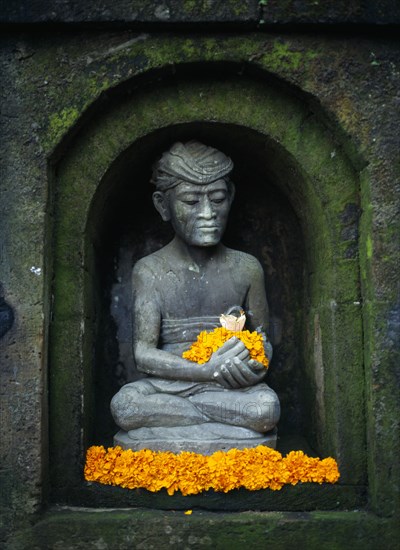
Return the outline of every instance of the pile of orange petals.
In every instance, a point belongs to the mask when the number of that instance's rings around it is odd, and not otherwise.
[[[332,458],[321,459],[307,456],[301,451],[293,451],[284,457],[277,451],[264,446],[244,450],[232,449],[226,452],[219,451],[209,456],[188,452],[177,454],[169,452],[157,452],[149,450],[131,451],[116,447],[106,449],[102,446],[93,446],[88,449],[84,474],[87,481],[118,486],[130,489],[142,488],[154,492],[166,489],[170,496],[179,491],[184,495],[191,495],[212,489],[219,492],[227,492],[241,487],[250,490],[270,489],[277,490],[288,484],[295,485],[299,482],[334,483],[340,478],[336,461]]]

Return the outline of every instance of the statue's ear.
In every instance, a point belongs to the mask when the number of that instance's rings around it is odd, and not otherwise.
[[[155,191],[152,196],[154,205],[164,221],[168,221],[171,219],[169,205],[168,200],[164,192],[160,191]]]

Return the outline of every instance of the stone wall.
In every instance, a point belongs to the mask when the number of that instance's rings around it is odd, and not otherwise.
[[[396,527],[392,520],[399,511],[399,399],[398,192],[399,188],[398,131],[399,47],[395,37],[400,21],[400,12],[396,2],[328,2],[170,2],[14,2],[1,5],[2,123],[0,222],[0,279],[5,303],[13,309],[14,323],[1,339],[1,491],[4,539],[17,548],[50,546],[75,547],[82,541],[91,548],[101,541],[110,549],[125,520],[121,515],[86,515],[83,509],[59,516],[55,504],[115,508],[126,506],[180,510],[193,507],[232,511],[230,516],[207,515],[208,533],[203,533],[197,521],[193,526],[200,533],[193,546],[206,547],[213,541],[230,544],[220,533],[239,528],[242,540],[263,541],[267,530],[274,531],[274,548],[285,547],[293,537],[304,542],[309,531],[315,548],[329,535],[339,549],[355,534],[351,546],[373,547],[384,540],[392,545]],[[305,418],[298,425],[319,451],[337,457],[343,474],[340,486],[325,488],[292,487],[277,493],[206,495],[193,499],[99,490],[85,486],[81,474],[84,448],[97,438],[95,417],[105,418],[96,403],[101,364],[110,364],[109,379],[117,386],[124,336],[118,336],[110,312],[110,298],[123,291],[111,281],[113,254],[125,254],[121,269],[127,271],[132,254],[130,237],[149,230],[139,225],[114,226],[112,239],[105,238],[114,210],[122,213],[124,200],[136,200],[129,181],[140,190],[146,182],[146,164],[171,140],[194,133],[230,150],[237,157],[239,190],[246,189],[247,157],[257,169],[251,189],[257,203],[269,197],[282,216],[292,219],[282,230],[299,231],[300,258],[290,251],[283,273],[283,289],[277,286],[273,270],[282,263],[270,251],[279,231],[254,251],[263,260],[270,288],[286,296],[275,304],[276,316],[283,319],[283,344],[278,344],[275,373],[270,372],[294,418],[300,410]],[[126,535],[126,548],[144,541],[151,529],[158,534],[160,518],[190,545],[190,534],[172,512],[148,512],[131,517],[130,529],[143,535]],[[93,351],[101,330],[115,333],[109,346]],[[98,259],[105,246],[112,252],[102,268],[105,280],[98,279]],[[249,223],[249,205],[234,213],[242,227]],[[292,297],[296,307],[290,310],[290,287],[301,270],[300,285]],[[271,511],[246,517],[238,512],[245,509]],[[68,543],[71,524],[78,538]],[[159,243],[159,233],[152,228],[150,237]],[[252,245],[245,231],[242,246]],[[297,424],[287,417],[285,427]],[[232,228],[230,239],[239,240]]]

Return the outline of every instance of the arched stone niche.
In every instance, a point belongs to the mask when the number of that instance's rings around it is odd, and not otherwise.
[[[50,444],[54,498],[84,501],[82,475],[84,449],[91,444],[109,444],[114,427],[108,412],[109,400],[122,382],[137,377],[130,352],[129,273],[133,262],[165,243],[170,236],[151,205],[150,166],[174,141],[196,138],[227,152],[234,159],[237,196],[225,240],[228,245],[254,253],[265,267],[267,290],[275,329],[276,351],[268,381],[280,394],[283,410],[280,432],[283,438],[297,434],[321,456],[333,455],[339,461],[342,483],[361,488],[365,483],[365,432],[358,246],[359,178],[340,141],[324,122],[324,114],[313,111],[309,98],[264,76],[219,75],[199,65],[194,76],[183,69],[172,79],[156,75],[141,85],[133,81],[122,90],[110,91],[108,100],[93,106],[92,116],[80,124],[52,168],[54,187],[51,194],[53,221],[49,229],[53,241],[52,292],[54,303],[50,334]],[[112,490],[105,496],[103,487],[96,503],[112,502]]]

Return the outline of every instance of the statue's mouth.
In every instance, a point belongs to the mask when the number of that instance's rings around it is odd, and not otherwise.
[[[198,226],[198,229],[203,230],[217,230],[220,228],[216,225],[211,225],[213,226]]]

